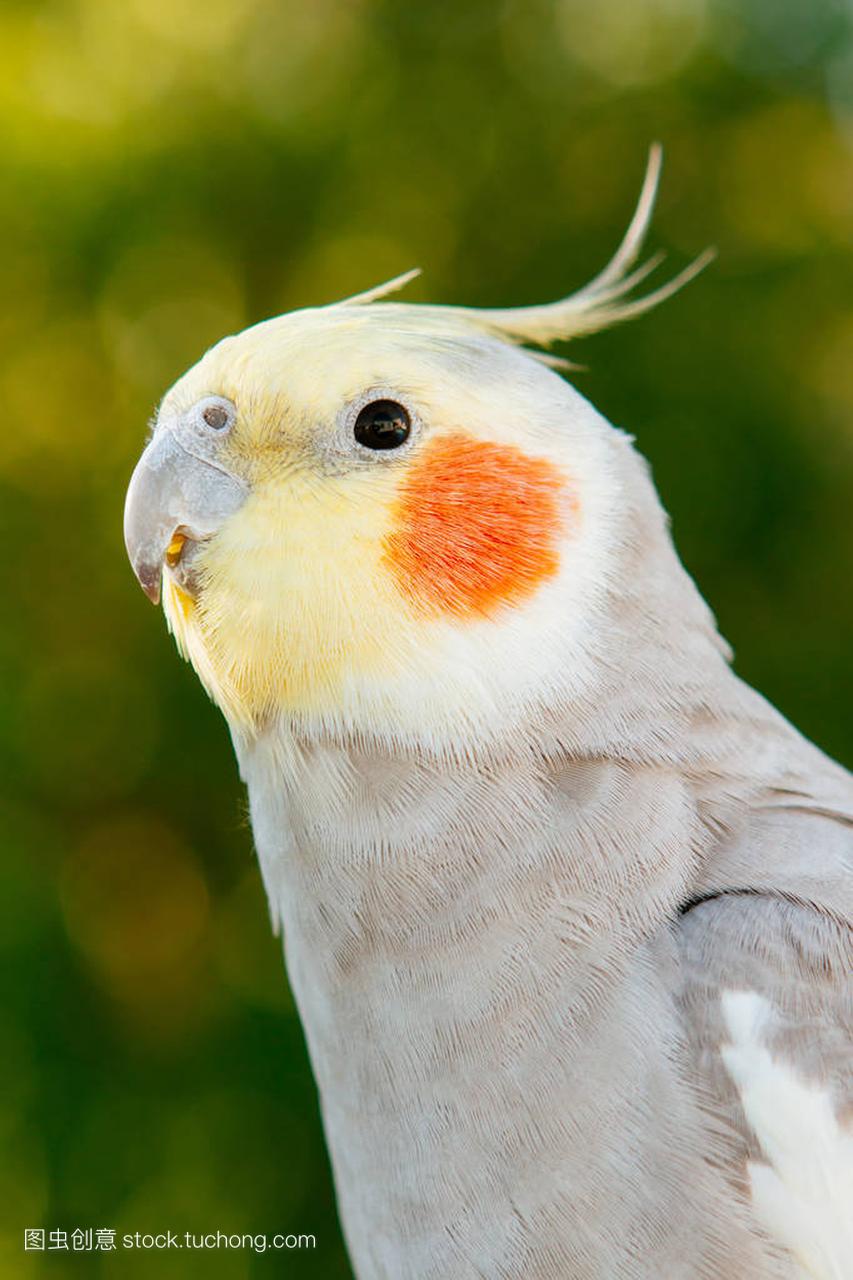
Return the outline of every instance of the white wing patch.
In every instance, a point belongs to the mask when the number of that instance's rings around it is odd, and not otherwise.
[[[840,1127],[829,1091],[802,1081],[786,1062],[773,1057],[762,1042],[762,1031],[772,1016],[770,1003],[754,991],[727,991],[722,995],[722,1010],[730,1041],[722,1050],[723,1062],[739,1090],[744,1112],[766,1156],[767,1163],[749,1162],[753,1209],[768,1234],[790,1251],[808,1280],[849,1280],[853,1272],[853,1135]]]

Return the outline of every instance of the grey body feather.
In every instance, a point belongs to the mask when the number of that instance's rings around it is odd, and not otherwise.
[[[473,742],[461,756],[402,740],[394,748],[368,731],[330,733],[281,717],[252,741],[235,736],[272,912],[282,920],[288,966],[316,1074],[347,1239],[359,1280],[660,1280],[789,1280],[806,1272],[761,1227],[750,1204],[746,1161],[762,1155],[722,1061],[721,992],[745,987],[766,995],[780,1014],[772,1044],[809,1083],[830,1089],[842,1116],[851,1106],[849,985],[853,790],[850,779],[732,673],[712,618],[676,556],[647,470],[626,439],[607,428],[622,487],[627,529],[599,620],[594,677],[579,691],[550,691],[499,744]]]
[[[359,1280],[839,1280],[853,1276],[853,1193],[851,959],[853,782],[734,674],[710,612],[677,559],[649,472],[628,441],[546,367],[555,357],[518,350],[592,332],[650,309],[704,267],[708,253],[646,297],[630,296],[661,259],[637,265],[661,167],[654,147],[636,213],[612,262],[578,293],[544,306],[489,310],[382,302],[408,275],[337,305],[268,320],[215,346],[169,393],[129,489],[124,529],[133,568],[152,599],[160,592],[176,640],[228,717],[249,795],[255,841],[316,1075],[347,1241]],[[454,614],[452,590],[439,619],[414,607],[386,561],[408,463],[457,438],[547,463],[560,509],[558,570],[530,596],[479,619]],[[387,396],[400,401],[412,431],[385,463],[359,444],[353,414]],[[529,502],[523,485],[490,524],[492,553]],[[469,537],[466,518],[445,539]]]

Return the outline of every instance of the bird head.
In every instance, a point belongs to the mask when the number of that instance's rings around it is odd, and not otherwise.
[[[704,257],[654,293],[630,300],[627,295],[658,261],[634,269],[655,193],[660,155],[654,149],[635,217],[613,261],[585,290],[554,304],[503,311],[406,304],[384,300],[408,276],[340,303],[270,319],[216,344],[165,396],[129,489],[125,515],[126,544],[135,572],[152,601],[161,596],[169,626],[207,689],[239,733],[256,733],[278,715],[329,729],[458,740],[540,695],[550,673],[581,680],[589,654],[590,618],[607,584],[613,546],[624,534],[618,459],[621,439],[554,370],[542,347],[628,318],[662,301],[704,265]]]

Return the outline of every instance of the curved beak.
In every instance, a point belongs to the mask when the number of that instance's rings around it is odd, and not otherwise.
[[[161,428],[146,447],[132,475],[127,494],[124,515],[124,537],[131,565],[143,589],[153,603],[158,604],[164,563],[169,553],[169,562],[177,564],[186,541],[195,543],[211,537],[244,502],[248,491],[242,482],[212,463],[205,461],[181,446],[172,431]]]

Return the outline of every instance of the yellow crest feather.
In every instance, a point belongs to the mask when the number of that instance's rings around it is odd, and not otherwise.
[[[662,147],[654,143],[650,150],[644,179],[637,205],[621,244],[608,264],[594,279],[573,294],[548,304],[508,308],[429,307],[430,311],[441,312],[515,344],[544,348],[558,341],[567,341],[596,332],[641,315],[671,297],[705,268],[716,255],[715,249],[708,248],[673,278],[647,294],[631,298],[630,293],[660,266],[665,256],[662,251],[654,254],[643,264],[636,266],[650,223],[658,187],[662,162]],[[420,272],[417,268],[343,301],[340,305],[361,305],[375,302],[403,287]],[[558,365],[567,363],[557,358],[540,356],[547,363]]]

